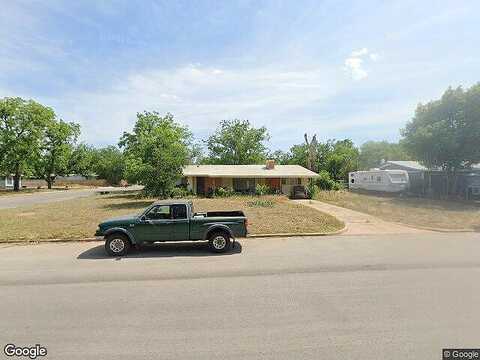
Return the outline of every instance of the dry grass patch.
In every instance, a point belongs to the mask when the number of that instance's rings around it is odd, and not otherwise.
[[[38,205],[21,208],[0,210],[0,242],[16,241],[20,240],[31,241],[56,238],[73,239],[92,237],[99,223],[107,218],[129,214],[138,214],[155,200],[139,198],[134,194],[116,195],[95,195],[90,197]],[[195,211],[222,210],[243,210],[249,218],[249,232],[253,234],[264,233],[310,232],[331,232],[339,229],[344,226],[340,221],[331,216],[291,202],[287,198],[276,196],[254,197],[244,197],[205,199],[194,199]]]
[[[403,223],[415,226],[423,226],[448,229],[470,229],[476,231],[480,231],[480,204],[473,202],[465,202],[438,200],[408,197],[374,195],[345,191],[321,191],[315,199],[343,207],[373,215],[385,220]]]
[[[249,220],[249,233],[253,234],[284,233],[332,232],[341,229],[344,224],[334,217],[299,204],[294,203],[282,196],[264,196],[260,197],[238,196],[238,197],[207,199],[194,199],[194,203],[195,211],[220,210],[243,210]]]

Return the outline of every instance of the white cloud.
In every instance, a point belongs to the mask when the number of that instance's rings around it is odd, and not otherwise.
[[[352,57],[360,57],[368,54],[369,53],[368,49],[364,47],[364,48],[358,50],[352,51],[351,56]]]
[[[122,132],[130,130],[135,120],[135,114],[143,110],[173,113],[177,119],[187,125],[197,134],[211,133],[221,119],[242,118],[250,119],[256,126],[267,126],[272,133],[284,131],[280,123],[284,122],[289,132],[300,119],[290,116],[299,109],[324,104],[328,98],[337,94],[343,85],[340,73],[334,68],[309,68],[295,69],[271,66],[248,69],[233,69],[203,66],[197,63],[168,70],[151,70],[134,73],[119,79],[111,86],[95,92],[76,92],[62,95],[60,99],[41,99],[44,103],[54,107],[62,117],[68,120],[80,122],[85,140],[91,143],[109,143],[117,141]],[[99,138],[99,134],[108,134],[108,138]]]
[[[345,69],[350,75],[354,80],[361,80],[367,77],[368,73],[366,72],[362,66],[363,60],[360,58],[354,57],[350,57],[345,60]]]
[[[353,80],[360,80],[364,79],[368,77],[368,73],[363,66],[364,66],[364,60],[370,60],[375,63],[379,59],[379,55],[376,53],[372,53],[365,47],[358,50],[352,51],[349,57],[345,59],[344,64],[344,70],[350,75]]]

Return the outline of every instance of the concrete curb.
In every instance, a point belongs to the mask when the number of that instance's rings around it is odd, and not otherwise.
[[[423,226],[419,226],[408,224],[396,222],[391,222],[391,223],[408,227],[416,229],[432,231],[446,233],[454,233],[473,232],[477,232],[476,230],[472,229],[452,229],[438,228]]]
[[[98,238],[82,238],[78,239],[47,239],[33,240],[17,241],[19,240],[12,241],[0,242],[0,245],[11,244],[30,244],[51,243],[62,243],[83,242],[102,242],[105,240]]]
[[[322,236],[337,235],[342,233],[347,230],[346,224],[343,228],[333,232],[327,232],[305,233],[289,233],[267,234],[257,234],[247,235],[247,238],[252,238],[275,237],[291,237],[314,236]],[[68,239],[43,239],[35,241],[12,241],[0,242],[0,245],[11,244],[29,244],[52,243],[60,243],[83,242],[102,242],[105,240],[102,238],[98,238],[92,237],[94,238]]]
[[[269,238],[278,237],[295,237],[316,236],[325,236],[338,235],[346,231],[347,229],[347,225],[343,225],[345,226],[341,229],[337,230],[333,232],[324,232],[302,233],[284,233],[262,234],[255,234],[247,235],[247,238],[256,238],[271,237]]]

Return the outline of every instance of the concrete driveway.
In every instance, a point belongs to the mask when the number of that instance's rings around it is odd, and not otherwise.
[[[56,190],[41,192],[36,192],[25,194],[16,194],[0,196],[0,209],[14,208],[39,204],[49,203],[68,200],[90,196],[94,194],[102,191],[121,192],[141,189],[143,187],[135,186],[131,186],[129,187],[106,187],[82,189]]]
[[[387,234],[424,234],[433,232],[427,230],[419,229],[396,223],[388,222],[374,216],[345,208],[318,201],[314,200],[294,200],[294,201],[334,216],[343,221],[347,226],[347,230],[342,234],[347,235]]]
[[[480,320],[480,286],[478,279],[480,272],[480,234],[404,234],[271,239],[247,239],[230,255],[213,255],[200,245],[156,246],[122,259],[106,258],[100,243],[45,244],[34,246],[0,246],[0,289],[2,305],[0,309],[0,344],[32,345],[40,344],[48,348],[48,359],[373,359],[440,359],[443,347],[474,347],[478,345],[478,324]]]

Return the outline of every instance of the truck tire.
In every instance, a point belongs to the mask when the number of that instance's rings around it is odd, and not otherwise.
[[[231,242],[229,234],[223,231],[216,231],[211,234],[209,238],[209,247],[212,252],[221,253],[222,253],[230,249],[231,245]]]
[[[127,236],[121,233],[113,233],[106,237],[105,245],[105,249],[108,255],[113,256],[123,256],[127,254],[129,250],[131,245],[129,240]]]

